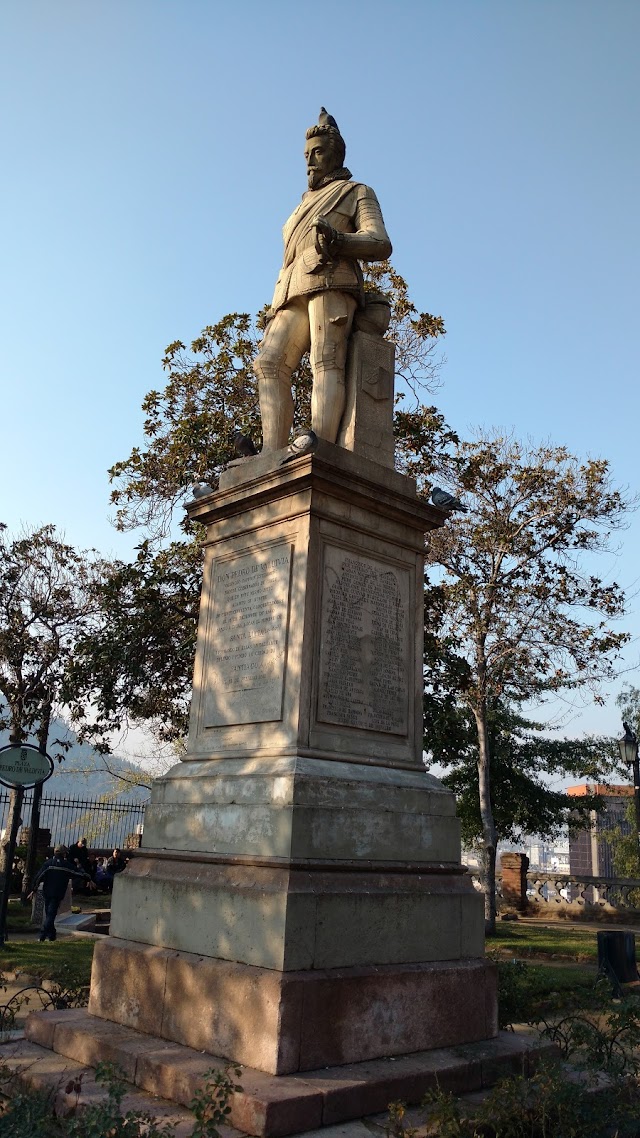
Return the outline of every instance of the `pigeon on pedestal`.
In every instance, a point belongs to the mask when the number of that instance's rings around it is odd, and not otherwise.
[[[435,506],[444,511],[450,512],[455,511],[468,512],[468,508],[460,499],[438,487],[432,487],[431,500]]]
[[[207,482],[198,482],[192,487],[191,491],[193,499],[198,499],[213,493],[213,488]]]
[[[244,457],[255,456],[258,452],[251,438],[240,431],[236,429],[232,434],[232,438],[236,452],[240,456]]]
[[[312,452],[317,448],[318,442],[318,437],[314,431],[309,430],[302,433],[293,440],[289,445],[287,449],[287,455],[282,459],[281,464],[282,465]]]

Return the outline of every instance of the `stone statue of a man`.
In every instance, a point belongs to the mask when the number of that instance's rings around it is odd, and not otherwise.
[[[369,187],[353,181],[349,170],[344,167],[345,145],[335,121],[322,107],[317,125],[306,131],[305,156],[309,188],[284,227],[284,262],[276,285],[267,329],[253,368],[258,376],[264,451],[279,449],[287,445],[293,421],[294,405],[291,389],[291,375],[308,349],[313,374],[312,429],[321,438],[335,443],[345,405],[345,366],[348,340],[356,308],[363,303],[363,283],[359,260],[374,261],[388,258],[392,250],[375,193]]]

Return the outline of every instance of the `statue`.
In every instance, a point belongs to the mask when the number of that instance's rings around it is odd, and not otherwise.
[[[264,452],[286,447],[293,422],[294,406],[290,378],[305,352],[309,350],[313,379],[311,428],[320,439],[336,442],[345,405],[345,369],[348,341],[357,308],[364,307],[363,279],[359,261],[385,260],[392,250],[375,193],[368,187],[352,180],[351,172],[343,166],[346,148],[335,119],[321,107],[318,123],[306,132],[305,156],[309,188],[284,227],[284,263],[277,281],[265,335],[253,366],[258,378]]]

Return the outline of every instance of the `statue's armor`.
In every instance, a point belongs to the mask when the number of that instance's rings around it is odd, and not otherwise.
[[[351,181],[348,170],[339,172],[318,189],[307,191],[283,229],[285,249],[284,260],[272,301],[271,318],[254,365],[259,384],[264,450],[276,450],[286,445],[295,414],[290,379],[305,351],[309,351],[313,377],[310,425],[319,437],[335,443],[345,404],[345,368],[349,335],[357,306],[364,298],[362,272],[358,260],[384,260],[391,255],[391,245],[375,193],[367,186]],[[324,217],[337,235],[328,248],[322,241],[318,242],[317,217]]]
[[[377,198],[372,188],[350,181],[336,180],[319,189],[307,191],[284,227],[283,234],[285,245],[284,263],[276,284],[272,305],[274,314],[296,297],[335,288],[361,297],[362,276],[358,260],[383,260],[390,256],[391,246]],[[316,234],[314,220],[320,213],[340,235],[337,259],[323,266],[315,242]]]

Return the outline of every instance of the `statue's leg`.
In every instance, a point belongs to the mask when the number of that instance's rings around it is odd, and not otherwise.
[[[291,374],[309,348],[310,338],[308,310],[306,300],[299,298],[277,312],[268,327],[252,368],[258,378],[263,440],[263,451],[279,449],[287,444],[293,422],[294,404],[291,388]]]
[[[309,315],[311,344],[310,357],[314,380],[312,396],[312,428],[319,437],[334,443],[337,438],[346,400],[345,387],[345,369],[348,340],[357,303],[354,295],[337,290],[328,290],[312,296],[309,303]]]

